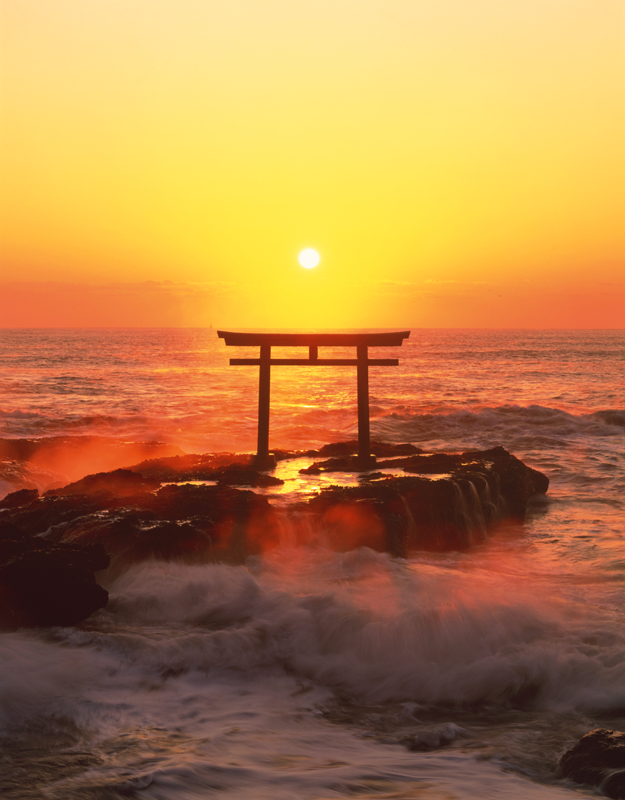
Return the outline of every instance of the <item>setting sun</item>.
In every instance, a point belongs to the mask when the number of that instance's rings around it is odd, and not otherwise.
[[[307,248],[299,253],[298,260],[301,266],[307,269],[311,269],[317,266],[320,261],[320,256],[318,252],[311,248]]]

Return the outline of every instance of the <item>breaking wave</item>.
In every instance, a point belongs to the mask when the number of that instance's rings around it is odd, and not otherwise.
[[[333,692],[336,696],[364,703],[412,702],[420,706],[470,707],[474,705],[585,711],[622,707],[625,703],[625,641],[606,617],[541,590],[538,600],[535,586],[485,568],[462,574],[446,564],[410,566],[364,548],[346,553],[284,551],[272,561],[255,560],[246,568],[223,565],[193,566],[153,562],[134,567],[110,584],[111,603],[82,628],[57,629],[35,638],[18,634],[6,634],[1,681],[5,685],[0,720],[5,728],[41,712],[72,718],[80,727],[93,725],[92,715],[128,716],[140,708],[145,695],[178,680],[233,680],[245,682],[268,676],[290,675]],[[109,709],[101,694],[107,689],[117,699],[121,686],[136,697],[122,709]]]

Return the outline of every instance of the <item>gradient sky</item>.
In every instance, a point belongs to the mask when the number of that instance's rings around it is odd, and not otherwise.
[[[0,268],[0,325],[213,325],[224,327],[625,327],[625,0],[2,0],[2,260]],[[320,251],[323,261],[314,271],[300,268],[296,254],[308,245]]]

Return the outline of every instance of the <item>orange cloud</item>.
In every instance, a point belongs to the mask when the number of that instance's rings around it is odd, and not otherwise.
[[[12,282],[0,284],[0,327],[110,327],[209,326],[230,288],[226,283],[203,284],[177,283],[169,281],[148,281],[140,283],[116,283],[97,285],[55,282]]]

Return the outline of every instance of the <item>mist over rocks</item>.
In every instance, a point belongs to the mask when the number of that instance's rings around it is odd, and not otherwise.
[[[132,442],[101,436],[77,436],[54,436],[38,438],[0,439],[0,460],[33,461],[45,468],[54,469],[61,461],[65,467],[74,463],[74,469],[68,470],[73,473],[81,469],[85,460],[89,460],[96,466],[100,463],[102,469],[112,469],[125,465],[116,463],[121,460],[131,463],[128,459],[171,456],[184,453],[179,447],[156,441]]]
[[[308,507],[320,516],[323,525],[329,528],[333,540],[364,544],[379,549],[382,541],[383,548],[393,555],[404,557],[412,550],[428,550],[443,551],[466,548],[483,541],[494,524],[505,519],[523,521],[529,499],[548,490],[549,480],[543,473],[528,467],[501,446],[483,451],[469,451],[459,454],[444,454],[418,455],[378,462],[376,468],[400,468],[414,476],[389,476],[376,472],[369,476],[364,475],[359,486],[334,486],[324,489],[309,501]],[[303,473],[342,471],[361,471],[355,459],[344,457],[317,463]],[[441,476],[437,480],[417,475]]]
[[[60,488],[89,474],[127,467],[142,459],[158,457],[170,457],[184,453],[178,446],[155,441],[130,442],[103,436],[79,435],[75,436],[53,436],[38,438],[0,439],[0,498],[15,490],[26,488],[42,491],[53,488]]]
[[[101,570],[117,573],[132,564],[151,559],[197,564],[212,561],[242,563],[248,555],[260,554],[277,530],[268,499],[251,491],[222,486],[166,485],[125,470],[118,470],[112,473],[89,476],[59,492],[53,491],[40,498],[35,490],[20,490],[7,496],[0,507],[0,630],[55,625],[75,625],[106,605],[109,593],[96,582],[94,573]]]
[[[401,558],[416,550],[446,551],[461,550],[484,541],[495,525],[504,519],[523,520],[530,496],[548,491],[548,477],[525,465],[502,447],[458,454],[416,454],[412,445],[390,445],[378,448],[389,455],[375,466],[405,473],[390,475],[379,472],[363,474],[358,486],[333,485],[291,506],[276,508],[265,495],[238,486],[269,487],[283,484],[282,479],[251,469],[249,459],[228,454],[189,455],[146,460],[130,468],[92,474],[40,495],[36,490],[21,489],[0,500],[0,591],[8,603],[3,612],[6,625],[74,624],[106,603],[105,591],[95,583],[94,571],[108,568],[110,577],[133,564],[149,559],[195,564],[217,562],[239,564],[278,545],[288,527],[292,543],[303,544],[319,541],[339,551],[365,546]],[[345,470],[353,461],[353,443],[339,443],[324,450],[339,455],[317,464],[320,471]],[[35,595],[45,599],[40,609],[28,604]],[[69,610],[69,597],[76,597],[74,616]],[[209,481],[198,485],[184,480]],[[63,583],[72,588],[57,591]]]

